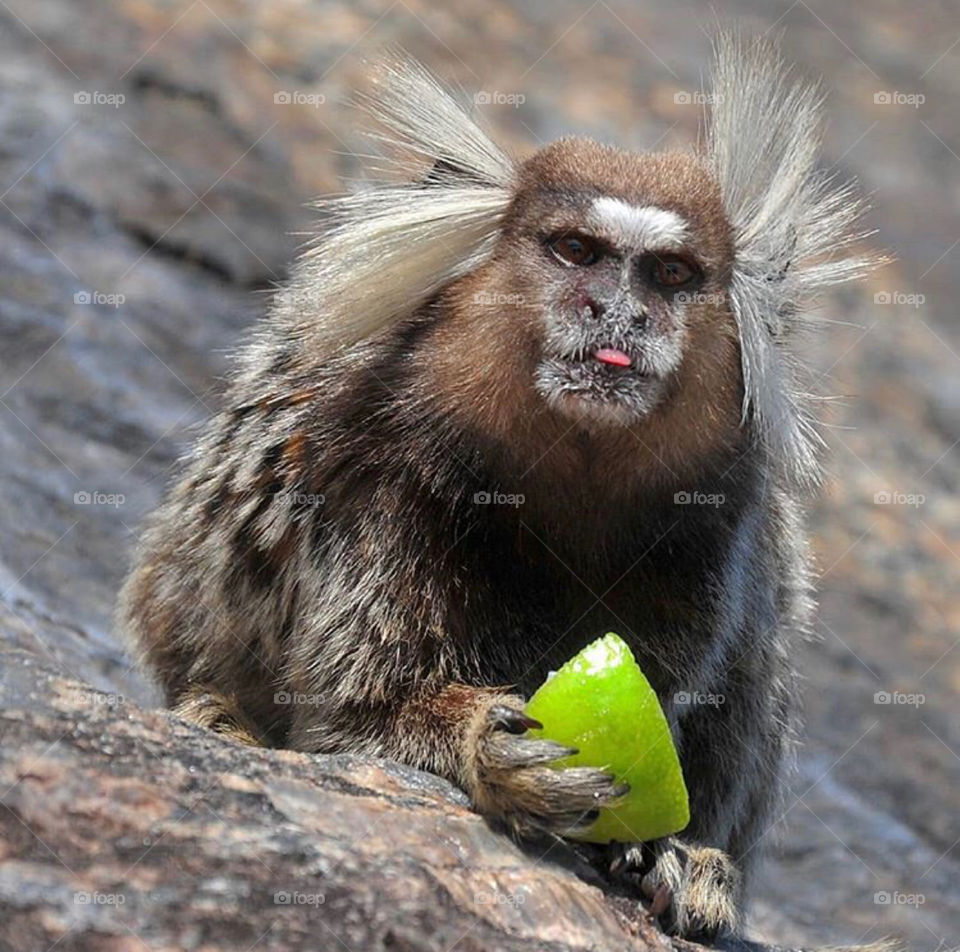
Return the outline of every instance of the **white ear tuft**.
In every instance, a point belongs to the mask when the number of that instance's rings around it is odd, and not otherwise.
[[[745,393],[744,410],[758,421],[762,437],[784,465],[785,474],[805,484],[818,479],[818,434],[790,347],[792,333],[803,325],[803,311],[821,289],[862,276],[883,260],[879,256],[855,253],[850,246],[865,236],[856,229],[863,209],[850,183],[838,185],[830,175],[817,168],[821,139],[821,92],[817,85],[792,78],[774,42],[761,38],[745,42],[735,33],[722,33],[718,38],[707,135],[707,157],[721,190],[725,211],[734,231],[735,257],[730,298],[740,331]]]
[[[448,170],[459,170],[465,176],[488,185],[509,189],[514,185],[515,164],[490,138],[465,111],[462,105],[420,63],[396,54],[391,58],[382,60],[374,73],[375,93],[359,97],[360,105],[386,130],[386,134],[370,133],[372,137],[399,153],[412,155],[429,164],[439,163]]]
[[[332,217],[333,224],[300,259],[290,285],[278,294],[274,313],[294,325],[297,332],[323,351],[333,352],[371,336],[414,313],[449,282],[473,270],[490,257],[512,196],[515,165],[482,131],[463,108],[422,66],[409,59],[396,58],[382,64],[376,75],[376,91],[361,101],[366,111],[386,132],[373,135],[396,151],[395,167],[409,173],[414,156],[422,179],[406,184],[376,183],[351,195],[319,201],[318,206]]]

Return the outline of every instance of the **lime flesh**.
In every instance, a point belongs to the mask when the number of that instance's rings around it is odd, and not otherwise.
[[[598,820],[585,831],[571,834],[571,838],[597,843],[649,841],[680,831],[689,823],[688,795],[674,743],[657,696],[637,664],[626,642],[612,632],[588,645],[540,686],[526,706],[526,713],[544,726],[533,733],[577,749],[579,753],[555,762],[554,767],[592,766],[603,769],[630,785],[630,792],[614,807],[602,808]]]

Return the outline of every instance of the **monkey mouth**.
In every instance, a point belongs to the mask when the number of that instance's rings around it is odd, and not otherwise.
[[[559,354],[554,359],[558,365],[564,365],[579,376],[593,378],[615,380],[622,376],[639,377],[654,376],[655,372],[647,364],[640,354],[622,346],[604,343],[596,346],[586,346],[569,353]]]
[[[605,344],[601,346],[585,347],[569,354],[548,357],[539,365],[535,382],[537,390],[554,409],[580,420],[591,419],[604,424],[629,425],[644,417],[661,401],[667,381],[640,352]]]

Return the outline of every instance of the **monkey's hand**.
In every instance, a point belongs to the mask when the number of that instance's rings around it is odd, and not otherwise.
[[[731,859],[721,850],[689,843],[674,836],[646,844],[615,844],[611,872],[618,877],[638,884],[641,891],[650,901],[651,912],[658,917],[665,931],[687,938],[711,939],[721,936],[738,934],[740,876]]]
[[[542,726],[516,707],[497,702],[480,708],[466,734],[466,761],[468,783],[475,808],[483,814],[500,819],[521,836],[542,832],[562,834],[588,827],[597,817],[600,807],[610,805],[629,791],[627,784],[618,784],[610,774],[590,767],[552,768],[549,763],[576,751],[549,740],[524,736],[528,729]]]

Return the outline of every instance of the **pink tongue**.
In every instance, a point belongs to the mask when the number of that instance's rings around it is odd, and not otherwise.
[[[603,363],[621,367],[629,367],[632,362],[631,358],[625,353],[619,350],[608,348],[600,348],[593,354],[594,358]]]

